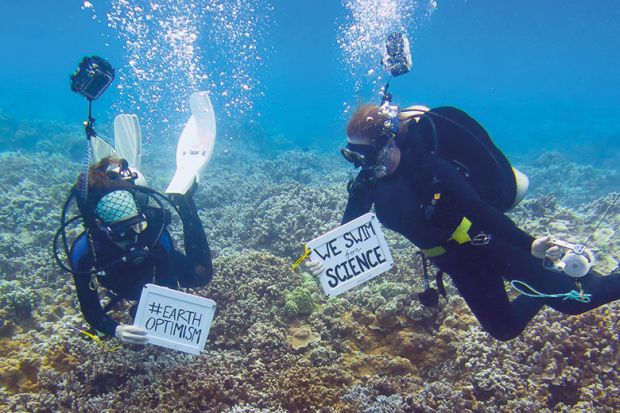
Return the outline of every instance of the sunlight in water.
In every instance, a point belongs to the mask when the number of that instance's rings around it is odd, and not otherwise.
[[[341,59],[345,68],[349,73],[354,82],[353,90],[356,95],[371,88],[374,92],[378,93],[384,72],[381,66],[382,49],[388,35],[394,32],[406,32],[411,42],[418,23],[431,15],[437,7],[437,2],[433,0],[344,0],[343,4],[347,12],[344,21],[339,25],[337,41],[342,53]],[[349,105],[345,103],[345,112]]]
[[[108,25],[123,43],[126,61],[126,65],[118,70],[122,106],[146,115],[145,124],[153,129],[162,132],[184,120],[184,116],[174,114],[187,113],[189,95],[196,90],[207,90],[218,109],[218,116],[232,116],[245,113],[252,108],[256,97],[263,94],[258,74],[265,59],[266,50],[261,43],[271,21],[272,6],[265,0],[235,1],[202,1],[182,0],[178,1],[114,0],[107,17]],[[227,70],[215,70],[224,66]]]

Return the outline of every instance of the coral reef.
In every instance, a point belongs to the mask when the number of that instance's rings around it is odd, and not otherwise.
[[[278,328],[282,334],[286,324],[284,317],[285,291],[292,285],[299,284],[301,280],[299,273],[291,273],[289,264],[284,260],[267,252],[247,251],[242,253],[220,256],[215,262],[216,271],[212,283],[201,292],[218,303],[218,310],[210,334],[210,338],[218,347],[227,348],[245,347],[252,348],[256,343],[252,342],[247,334],[251,327],[257,323],[267,323],[273,328]]]
[[[315,299],[313,295],[317,290],[317,284],[310,275],[305,275],[302,285],[296,287],[290,291],[285,292],[284,314],[290,317],[306,316],[311,314],[316,308]]]
[[[548,152],[542,154],[535,160],[529,164],[519,165],[528,176],[530,180],[530,196],[541,197],[552,195],[565,206],[575,208],[583,204],[604,196],[613,188],[620,188],[620,174],[618,169],[605,169],[598,166],[574,163],[558,152]]]
[[[55,153],[59,152],[64,154],[74,160],[79,160],[84,152],[84,145],[85,141],[83,129],[78,125],[70,125],[62,122],[33,120],[25,121],[15,118],[9,114],[0,112],[0,147],[5,151],[15,151],[35,153],[38,152]]]
[[[346,199],[344,195],[344,187],[342,187],[342,197],[335,196],[337,189],[326,190],[310,186],[294,185],[274,186],[268,191],[264,191],[252,207],[252,213],[246,218],[246,226],[249,230],[249,236],[254,247],[268,249],[279,255],[293,258],[304,250],[300,248],[302,239],[308,241],[322,234],[338,225],[344,204],[341,200]]]
[[[41,152],[0,154],[1,219],[5,226],[0,238],[0,410],[21,412],[86,411],[340,412],[558,412],[563,411],[614,412],[620,404],[619,341],[620,303],[613,303],[574,318],[548,309],[541,311],[518,339],[499,343],[482,331],[472,314],[446,277],[448,297],[432,308],[421,306],[416,294],[422,290],[420,257],[406,239],[390,231],[385,231],[397,266],[391,271],[336,298],[326,298],[313,278],[299,269],[291,272],[290,265],[303,251],[303,243],[338,225],[346,197],[345,183],[350,173],[318,155],[305,152],[289,152],[257,164],[255,153],[219,152],[203,178],[195,198],[213,250],[215,275],[210,285],[192,292],[216,300],[217,310],[204,354],[192,356],[153,346],[123,346],[114,352],[86,339],[73,328],[85,328],[70,277],[60,272],[50,256],[50,245],[64,198],[81,167],[68,158]],[[599,269],[609,273],[617,264],[620,247],[617,232],[620,221],[620,203],[610,209],[618,175],[572,164],[559,168],[557,155],[546,155],[526,168],[536,189],[510,216],[529,233],[540,234],[548,232],[575,242],[587,240],[608,208],[610,213],[591,238]],[[156,189],[166,185],[165,172],[173,172],[169,160],[157,164],[159,175],[148,164],[158,157],[153,156],[143,170]],[[578,187],[586,175],[596,190]]]
[[[37,300],[37,293],[30,288],[22,286],[20,282],[16,280],[8,281],[0,279],[0,336],[6,336],[11,335],[7,332],[12,329],[17,321],[23,321],[30,318],[32,310],[35,308]]]

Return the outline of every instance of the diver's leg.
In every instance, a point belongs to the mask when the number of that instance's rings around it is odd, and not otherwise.
[[[620,299],[620,273],[604,276],[592,271],[578,280],[581,285],[584,294],[590,294],[589,302],[584,302],[572,299],[552,298],[547,298],[543,299],[545,304],[562,313],[574,315],[583,313],[605,304]],[[542,290],[549,293],[567,293],[573,290],[579,291],[579,288],[573,279],[565,275],[542,269],[534,273],[537,278],[536,280],[532,280],[529,284],[540,291]]]
[[[205,232],[197,212],[197,210],[190,190],[189,194],[173,196],[172,200],[178,208],[183,225],[185,251],[188,262],[189,271],[184,271],[183,274],[179,274],[179,284],[183,287],[197,287],[205,285],[211,280],[213,271],[211,253]]]
[[[514,248],[511,253],[505,255],[513,258],[506,261],[504,275],[511,280],[518,280],[526,283],[538,291],[545,294],[561,294],[568,293],[573,290],[578,291],[578,287],[572,278],[564,274],[545,269],[542,265],[542,261],[533,257],[528,253]],[[536,298],[545,304],[563,313],[570,314],[580,314],[607,303],[620,299],[620,273],[603,276],[594,271],[590,271],[587,275],[578,279],[585,294],[591,294],[590,301],[586,303],[571,299],[555,298]]]
[[[620,299],[620,273],[611,274],[604,276],[594,271],[590,271],[587,275],[583,277],[579,280],[585,294],[591,294],[589,303],[583,303],[573,300],[565,300],[559,303],[555,303],[552,307],[564,313],[571,314],[580,314],[600,306],[614,301]]]
[[[460,275],[452,278],[459,292],[480,323],[484,330],[498,340],[506,341],[517,337],[525,328],[528,323],[542,307],[543,303],[522,295],[511,302],[508,297],[504,288],[503,280],[498,276],[472,277],[465,275]]]

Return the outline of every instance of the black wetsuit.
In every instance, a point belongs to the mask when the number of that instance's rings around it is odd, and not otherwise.
[[[483,202],[466,179],[451,163],[430,154],[419,145],[420,133],[416,123],[412,123],[397,139],[401,152],[401,160],[395,172],[381,179],[371,179],[369,171],[362,170],[355,180],[350,183],[349,198],[342,222],[345,223],[368,212],[373,204],[378,218],[384,226],[401,234],[422,250],[444,245],[446,252],[430,259],[440,269],[450,275],[460,293],[485,330],[497,339],[508,340],[518,336],[544,304],[566,314],[578,314],[620,298],[620,274],[601,276],[592,271],[580,280],[585,293],[592,294],[591,301],[586,303],[558,298],[532,298],[521,294],[512,302],[508,299],[503,280],[521,280],[544,294],[565,293],[578,288],[568,276],[544,269],[540,260],[532,256],[530,250],[533,238],[521,230],[503,213]],[[483,234],[492,237],[487,245],[459,244],[447,241],[464,217],[473,222],[468,235]],[[456,121],[467,121],[472,119],[458,119],[459,114],[455,112]],[[441,194],[433,206],[434,194]]]
[[[192,288],[205,285],[211,280],[213,271],[210,249],[193,201],[191,197],[178,197],[177,205],[183,223],[185,255],[175,250],[169,233],[165,229],[161,238],[143,263],[121,262],[105,271],[105,275],[97,277],[98,283],[120,298],[133,301],[139,300],[144,284],[151,283],[175,289],[179,287]],[[100,299],[97,289],[92,289],[90,275],[73,275],[81,310],[86,320],[93,328],[113,337],[119,323],[107,315],[100,303]],[[139,235],[138,246],[151,246],[157,237],[163,220],[170,221],[169,212],[150,207],[146,211],[148,221],[147,229]],[[126,253],[121,249],[96,231],[92,231],[95,248],[96,261],[99,267],[117,260]],[[93,256],[86,234],[82,234],[74,243],[71,249],[71,258],[72,268],[78,271],[87,271],[92,268]]]

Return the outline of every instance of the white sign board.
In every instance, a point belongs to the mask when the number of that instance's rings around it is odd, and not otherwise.
[[[204,349],[215,311],[216,303],[212,300],[163,287],[152,284],[146,284],[143,288],[134,324],[147,330],[148,343],[192,354],[199,354]]]
[[[322,287],[328,296],[336,296],[381,274],[392,268],[394,263],[378,220],[373,213],[368,213],[311,241],[306,245],[312,250],[309,261],[314,262],[318,260],[323,262],[325,269],[319,277]]]

